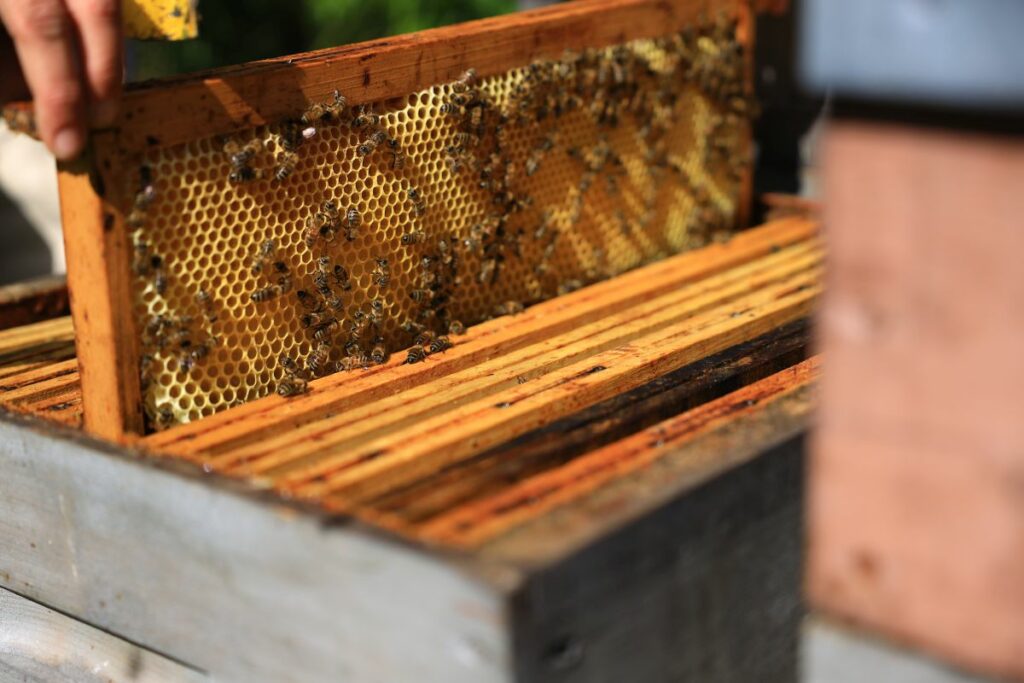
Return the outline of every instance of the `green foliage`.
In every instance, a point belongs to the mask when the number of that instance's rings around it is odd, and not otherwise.
[[[199,8],[201,16],[199,39],[180,43],[134,43],[129,64],[133,80],[204,69],[405,33],[505,13],[515,9],[515,0],[308,0],[292,3],[279,0],[201,0]]]

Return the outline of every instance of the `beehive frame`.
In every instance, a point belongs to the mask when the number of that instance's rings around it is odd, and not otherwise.
[[[139,86],[127,91],[118,128],[95,133],[90,158],[58,169],[72,303],[87,429],[98,436],[119,440],[144,431],[139,376],[139,331],[133,318],[132,246],[123,203],[116,195],[129,169],[126,159],[203,138],[230,134],[294,117],[312,102],[329,101],[336,89],[344,92],[351,105],[388,100],[456,79],[471,66],[483,79],[528,64],[536,59],[556,58],[566,50],[597,48],[676,33],[699,21],[724,13],[737,20],[737,40],[748,47],[753,37],[749,6],[740,0],[678,0],[669,3],[650,0],[589,0],[357,45],[267,61]],[[749,197],[750,180],[748,171],[741,180],[741,197]],[[740,201],[741,224],[747,201]]]

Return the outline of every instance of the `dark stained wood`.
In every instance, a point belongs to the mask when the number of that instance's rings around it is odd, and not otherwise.
[[[21,283],[13,284],[0,288],[0,330],[6,329],[63,316],[70,314],[66,277],[61,276],[53,276]]]
[[[432,517],[459,506],[490,495],[514,482],[562,465],[587,452],[716,398],[798,362],[806,357],[809,333],[807,321],[798,321],[743,344],[738,345],[657,379],[643,386],[485,452],[466,462],[443,470],[412,485],[367,503],[367,507],[414,525],[428,522]]]

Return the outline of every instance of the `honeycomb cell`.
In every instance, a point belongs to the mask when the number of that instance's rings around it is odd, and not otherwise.
[[[303,368],[322,341],[330,352],[319,374],[329,373],[346,354],[368,352],[378,342],[393,352],[411,344],[419,325],[443,332],[449,319],[472,325],[494,315],[499,304],[512,300],[530,304],[707,242],[733,227],[742,173],[749,163],[749,113],[743,54],[731,26],[714,22],[686,34],[573,54],[520,68],[468,85],[442,84],[371,109],[357,107],[312,124],[317,133],[306,141],[295,120],[261,127],[227,138],[209,138],[145,153],[125,189],[125,215],[134,216],[136,299],[133,310],[147,363],[142,381],[147,416],[168,405],[178,422],[186,422],[271,393],[288,372],[281,361],[291,359]],[[141,202],[148,181],[156,195]],[[358,212],[359,220],[347,221],[350,208]]]

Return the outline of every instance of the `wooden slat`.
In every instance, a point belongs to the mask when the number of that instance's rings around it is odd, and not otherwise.
[[[456,509],[433,520],[416,531],[420,538],[447,545],[473,546],[514,526],[546,513],[615,479],[647,466],[699,435],[726,421],[763,409],[764,405],[776,401],[816,379],[820,371],[820,358],[814,357],[793,367],[581,457],[556,470],[523,480],[496,495]]]
[[[648,384],[599,404],[475,456],[471,459],[418,480],[412,484],[366,502],[366,508],[399,518],[410,527],[421,526],[459,507],[494,496],[514,483],[558,468],[585,454],[741,388],[798,363],[806,358],[809,341],[809,327],[806,321],[798,321],[663,376]]]
[[[397,354],[387,365],[364,372],[335,374],[312,383],[309,395],[288,400],[273,395],[197,422],[146,437],[146,447],[186,455],[235,447],[258,439],[253,436],[255,424],[266,430],[286,431],[334,413],[395,393],[398,382],[407,385],[429,381],[470,367],[488,358],[510,352],[540,340],[594,322],[616,310],[633,307],[676,288],[811,238],[817,231],[816,223],[790,218],[742,233],[726,244],[710,246],[700,251],[683,254],[558,298],[531,307],[523,315],[491,321],[475,327],[448,352],[418,365],[400,367],[402,356]]]
[[[62,316],[67,316],[70,312],[66,280],[65,276],[51,276],[27,282],[12,284],[0,288],[0,331]]]
[[[744,341],[809,313],[819,289],[815,283],[797,279],[784,287],[746,297],[716,313],[698,317],[628,345],[601,353],[521,386],[507,390],[342,453],[328,451],[326,460],[290,479],[286,488],[297,496],[315,498],[331,495],[328,504],[342,510],[360,497],[376,495],[389,488],[400,485],[566,415],[632,388],[694,360]]]
[[[0,379],[0,401],[2,401],[8,392],[29,385],[35,384],[42,381],[71,374],[77,374],[77,359],[72,359],[53,363],[49,363],[7,376]]]
[[[204,464],[216,470],[240,464],[239,471],[248,474],[279,470],[284,465],[292,468],[308,454],[314,454],[326,448],[350,448],[373,438],[510,387],[518,385],[596,354],[621,346],[754,292],[764,289],[769,283],[782,281],[808,271],[802,282],[814,282],[813,268],[820,262],[820,255],[815,248],[794,247],[791,254],[788,250],[743,267],[733,270],[567,332],[428,383],[394,387],[393,395],[360,407],[347,406],[335,417],[314,423],[305,428],[287,430],[277,439],[267,438],[273,434],[262,430],[260,439],[250,447],[238,449],[217,457],[203,458]]]
[[[80,366],[86,429],[97,436],[116,441],[122,441],[127,435],[141,433],[143,426],[138,368],[138,339],[131,314],[130,263],[131,247],[122,216],[109,196],[118,174],[118,155],[111,147],[112,137],[105,134],[93,138],[96,157],[60,167],[58,177],[69,285],[76,338],[76,351]]]
[[[65,341],[71,341],[75,338],[70,316],[51,320],[35,323],[0,331],[0,364],[5,356],[52,342]]]
[[[473,66],[483,78],[541,59],[559,57],[564,50],[620,44],[635,39],[667,35],[703,19],[713,19],[721,10],[741,19],[745,43],[752,28],[746,3],[733,0],[590,0],[570,3],[367,42],[268,60],[130,87],[124,97],[119,125],[119,145],[126,151],[179,144],[203,136],[217,135],[281,120],[304,110],[310,101],[328,101],[337,88],[354,104],[380,101],[409,94],[437,84],[454,81],[466,69]]]

